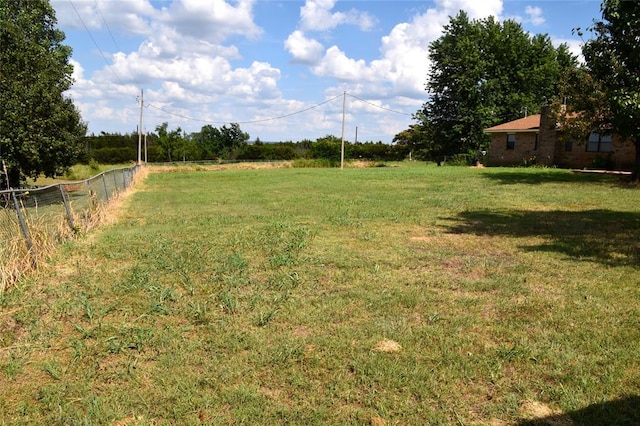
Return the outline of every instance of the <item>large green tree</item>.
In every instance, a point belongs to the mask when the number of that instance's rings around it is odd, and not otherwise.
[[[556,95],[558,81],[564,69],[575,67],[576,61],[565,45],[555,48],[547,35],[529,35],[518,22],[510,20],[500,22],[491,17],[480,20],[470,20],[467,14],[462,11],[445,26],[443,35],[429,46],[431,65],[426,86],[429,98],[415,117],[424,129],[428,129],[428,138],[425,143],[425,150],[434,158],[460,153],[473,152],[487,146],[489,140],[482,130],[498,123],[515,119],[527,114],[537,113],[542,106]]]
[[[228,126],[224,124],[220,129],[220,136],[222,149],[221,156],[224,158],[231,158],[236,150],[246,145],[250,139],[250,135],[246,132],[242,131],[238,123],[232,123]]]
[[[229,125],[224,125],[220,128],[216,128],[210,125],[206,125],[201,128],[201,131],[192,135],[194,140],[198,143],[203,153],[204,158],[212,159],[217,158],[231,158],[238,149],[244,147],[248,142],[251,136],[247,133],[242,131],[238,123],[232,123]]]
[[[567,99],[566,112],[557,107],[558,119],[566,136],[585,140],[591,131],[613,132],[630,141],[635,145],[635,162],[632,177],[635,182],[640,182],[640,1],[604,0],[601,5],[602,20],[596,21],[589,30],[595,36],[584,44],[582,50],[585,62],[582,67],[566,74],[565,85],[562,93]]]
[[[86,132],[86,127],[71,99],[64,94],[72,85],[72,66],[69,62],[72,49],[62,43],[65,37],[64,33],[56,28],[55,12],[47,0],[0,0],[0,157],[8,169],[8,184],[15,187],[27,177],[37,178],[41,173],[51,177],[63,173],[67,168],[75,163],[83,148],[81,138]]]
[[[222,144],[220,130],[212,125],[206,125],[202,127],[200,132],[194,134],[194,138],[201,148],[204,158],[209,159],[214,159],[218,157],[222,151]]]
[[[175,155],[176,154],[180,155],[181,148],[184,143],[182,136],[182,129],[179,127],[173,130],[168,130],[168,122],[164,122],[160,125],[156,126],[157,138],[157,144],[161,152],[165,157],[166,161],[170,162],[174,161]]]

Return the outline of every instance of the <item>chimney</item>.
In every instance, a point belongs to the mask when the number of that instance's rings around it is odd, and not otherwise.
[[[545,105],[541,107],[540,116],[540,122],[538,134],[538,139],[537,160],[539,164],[543,164],[551,167],[554,163],[554,157],[556,133],[556,125],[550,105]]]

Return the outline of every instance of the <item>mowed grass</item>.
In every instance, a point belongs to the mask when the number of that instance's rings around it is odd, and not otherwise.
[[[406,424],[523,424],[537,417],[573,424],[637,424],[640,420],[640,191],[612,177],[574,174],[564,170],[443,168],[422,165],[361,169],[299,169],[184,171],[151,174],[120,210],[118,221],[66,245],[39,273],[0,297],[0,424],[103,424],[126,425],[185,424]]]

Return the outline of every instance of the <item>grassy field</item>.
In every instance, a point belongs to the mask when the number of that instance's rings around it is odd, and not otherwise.
[[[639,424],[640,416],[640,192],[612,177],[545,169],[483,169],[418,165],[361,169],[297,169],[194,171],[153,173],[119,209],[117,221],[68,244],[36,275],[0,297],[0,424],[110,424],[114,425],[219,424],[523,425],[540,418],[555,424]]]

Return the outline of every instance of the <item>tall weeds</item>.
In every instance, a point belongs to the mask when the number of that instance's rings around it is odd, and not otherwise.
[[[134,187],[147,175],[146,168],[138,171],[128,189],[111,195],[108,202],[100,202],[94,193],[89,193],[90,200],[84,207],[71,212],[75,226],[71,228],[63,208],[59,206],[50,206],[33,209],[22,209],[31,245],[30,250],[26,239],[22,232],[15,210],[11,209],[0,209],[0,294],[10,289],[24,276],[34,270],[38,264],[44,262],[52,256],[59,245],[64,241],[96,228],[102,224],[114,221],[119,204],[132,192]]]

